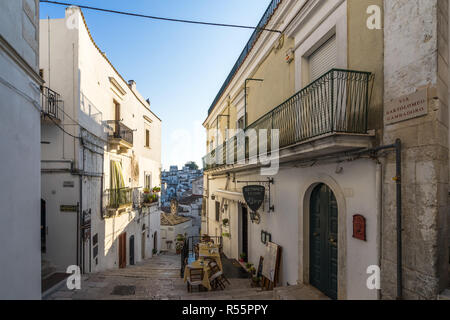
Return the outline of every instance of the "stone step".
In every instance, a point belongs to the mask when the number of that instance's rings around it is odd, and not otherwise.
[[[50,276],[57,271],[56,267],[52,265],[49,261],[43,260],[42,259],[41,266],[41,278],[44,279]]]
[[[188,294],[181,296],[181,300],[204,300],[202,299],[209,300],[274,300],[274,291],[263,291],[259,288],[241,288],[239,289],[228,289],[221,291],[214,291],[202,292],[198,293],[196,292]]]
[[[331,300],[329,298],[317,289],[311,286],[305,285],[296,285],[294,286],[282,287],[278,287],[274,289],[274,295],[277,300]]]
[[[450,289],[448,289],[446,290],[438,296],[438,300],[450,300]]]

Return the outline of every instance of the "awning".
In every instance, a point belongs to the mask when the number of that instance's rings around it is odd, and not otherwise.
[[[243,196],[242,192],[232,191],[218,189],[215,193],[216,195],[225,199],[238,202],[245,203],[245,200]]]

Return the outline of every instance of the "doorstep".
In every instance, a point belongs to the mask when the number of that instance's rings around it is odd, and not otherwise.
[[[45,278],[41,280],[41,285],[42,299],[44,299],[51,294],[63,286],[66,282],[66,280],[69,276],[69,274],[65,273],[63,273],[55,272]]]

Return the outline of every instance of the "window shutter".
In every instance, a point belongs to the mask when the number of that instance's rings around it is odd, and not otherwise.
[[[217,222],[221,221],[220,220],[220,202],[217,202],[216,200],[215,205],[215,211],[216,217],[215,217]]]
[[[150,133],[148,129],[146,129],[146,147],[149,147],[150,145]]]
[[[313,82],[332,69],[337,67],[337,53],[336,36],[334,36],[326,42],[309,57],[310,74],[310,78],[311,82]]]

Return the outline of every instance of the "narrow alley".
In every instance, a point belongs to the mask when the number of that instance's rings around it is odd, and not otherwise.
[[[314,288],[305,286],[279,287],[272,291],[263,291],[259,288],[251,288],[250,279],[234,278],[229,278],[230,284],[224,291],[210,291],[198,292],[196,288],[193,293],[188,293],[186,285],[180,275],[180,256],[172,254],[163,254],[138,264],[124,269],[117,269],[99,273],[82,275],[81,289],[72,291],[63,283],[53,292],[42,299],[49,300],[324,300],[329,299]]]

